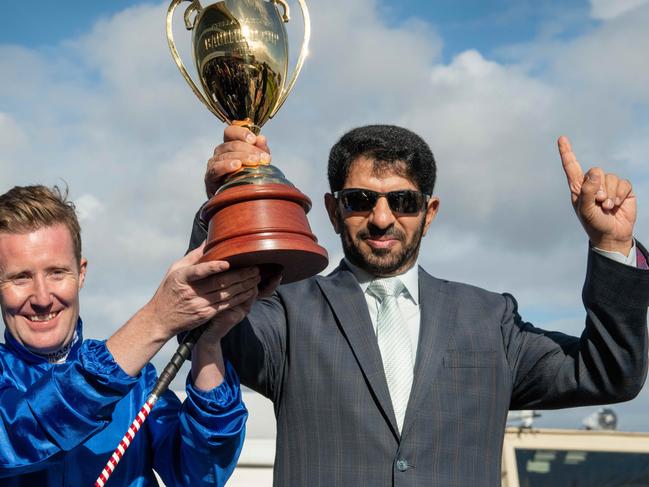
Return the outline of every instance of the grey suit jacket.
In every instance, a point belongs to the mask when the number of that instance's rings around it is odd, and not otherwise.
[[[274,297],[257,302],[246,320],[235,327],[223,341],[224,351],[246,385],[273,400],[277,422],[277,447],[273,480],[277,487],[499,486],[501,453],[507,409],[544,409],[617,402],[631,399],[640,391],[647,373],[647,308],[649,304],[649,271],[627,267],[591,251],[582,297],[587,313],[584,332],[580,338],[538,329],[520,318],[514,298],[463,284],[437,279],[419,269],[421,323],[413,386],[401,436],[398,432],[376,339],[363,294],[352,273],[342,266],[327,277],[316,277],[280,287]],[[205,236],[199,224],[194,225],[191,246],[197,246]]]

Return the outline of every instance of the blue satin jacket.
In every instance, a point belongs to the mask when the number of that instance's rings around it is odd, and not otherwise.
[[[79,338],[65,363],[54,365],[29,352],[5,330],[5,344],[0,344],[0,487],[63,486],[92,486],[122,437],[145,401],[156,380],[155,368],[150,364],[136,377],[130,377],[117,365],[103,342],[94,340],[82,340],[80,319],[77,330]],[[157,486],[154,468],[167,486],[222,486],[232,473],[242,447],[247,412],[242,402],[238,378],[229,363],[226,381],[214,390],[205,393],[195,389],[188,379],[186,400],[182,404],[172,392],[165,393],[156,403],[151,413],[107,483],[108,487]]]

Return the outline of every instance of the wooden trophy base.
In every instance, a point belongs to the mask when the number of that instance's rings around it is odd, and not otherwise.
[[[311,231],[306,215],[311,207],[310,199],[294,187],[283,184],[247,184],[229,188],[211,198],[203,209],[202,217],[209,225],[206,247],[201,261],[222,260],[228,261],[233,268],[249,266],[260,266],[262,274],[280,272],[282,276],[282,283],[294,282],[315,275],[328,265],[328,256],[326,250],[317,244],[317,239]]]

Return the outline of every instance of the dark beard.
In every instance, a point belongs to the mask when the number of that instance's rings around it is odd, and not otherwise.
[[[367,229],[360,231],[356,234],[356,242],[369,237],[392,236],[400,240],[404,246],[399,253],[391,255],[391,249],[376,249],[370,247],[368,255],[363,253],[347,231],[341,218],[339,216],[339,226],[342,230],[340,236],[345,257],[353,264],[373,275],[381,277],[396,275],[404,272],[412,266],[417,257],[421,242],[425,225],[425,215],[418,230],[409,245],[405,243],[405,234],[391,226],[384,230],[368,224]]]

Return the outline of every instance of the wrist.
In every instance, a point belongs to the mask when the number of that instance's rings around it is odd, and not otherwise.
[[[192,353],[191,373],[194,384],[199,390],[208,391],[222,384],[226,374],[226,370],[219,341],[212,344],[201,344],[203,340],[199,340]]]
[[[596,240],[591,238],[591,245],[597,249],[609,252],[617,252],[623,254],[625,257],[629,255],[633,247],[634,241],[632,237],[627,240],[616,240],[603,238]]]
[[[192,352],[192,356],[203,361],[210,361],[221,352],[220,340],[205,340],[209,337],[201,337],[201,339],[196,343]]]
[[[106,342],[106,347],[122,370],[132,377],[136,376],[141,370],[162,347],[166,341],[164,335],[157,331],[157,327],[151,325],[152,318],[144,307],[139,311],[125,324],[116,331]]]

